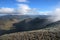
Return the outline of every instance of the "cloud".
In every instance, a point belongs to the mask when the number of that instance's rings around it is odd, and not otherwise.
[[[0,14],[13,14],[16,15],[14,14],[19,15],[37,15],[38,13],[36,8],[30,8],[29,5],[25,4],[18,4],[18,9],[10,8],[0,8]]]
[[[60,8],[56,8],[53,13],[55,17],[54,21],[55,20],[56,21],[60,20]]]
[[[60,15],[60,8],[56,8],[55,11],[55,15]]]
[[[26,4],[18,4],[18,9],[19,7],[18,12],[18,13],[23,14],[27,14],[31,8]]]
[[[42,15],[51,15],[51,11],[43,11],[45,12],[40,11],[39,14]]]
[[[59,21],[60,19],[60,8],[56,8],[50,13],[51,15],[52,16],[48,19],[52,19],[50,20],[54,22],[56,21]]]
[[[17,0],[17,2],[29,2],[26,0]]]
[[[30,8],[29,5],[25,4],[18,4],[18,9],[10,8],[0,8],[0,14],[15,14],[15,12],[17,16],[17,14],[24,15],[48,15],[57,16],[54,18],[58,18],[59,20],[60,14],[60,8],[57,8],[52,11],[47,11],[43,12],[39,10],[36,8]]]
[[[24,4],[18,4],[18,13],[21,15],[39,15],[38,9],[36,8],[32,8],[28,6],[30,5]]]
[[[13,13],[15,10],[12,8],[0,8],[0,14],[3,13]]]

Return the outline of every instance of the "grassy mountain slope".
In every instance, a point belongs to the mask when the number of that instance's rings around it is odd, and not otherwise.
[[[24,32],[20,32],[9,34],[7,34],[0,36],[0,40],[60,40],[60,31],[54,32],[55,31],[51,32],[53,31],[43,30],[36,30],[34,31],[30,31]]]
[[[60,40],[60,21],[54,22],[52,23],[44,17],[43,18],[39,18],[42,16],[40,16],[36,18],[32,18],[28,17],[28,18],[24,16],[25,17],[21,16],[16,17],[18,16],[12,16],[10,15],[9,17],[5,16],[1,19],[0,17],[0,40]],[[21,20],[22,17],[24,20]],[[6,19],[3,18],[6,17]],[[20,20],[22,21],[17,21]],[[20,17],[21,17],[21,18],[20,19]],[[26,18],[26,19],[25,20],[25,18]],[[8,19],[8,20],[7,21],[7,19]],[[5,20],[5,21],[4,22],[4,20]]]
[[[22,32],[18,32],[7,34],[0,36],[0,40],[60,40],[60,29],[59,31],[60,25],[60,21],[56,21],[58,22],[54,22],[45,26],[48,27],[43,29],[38,30],[28,31]],[[56,31],[55,28],[59,29]],[[49,31],[49,29],[50,29],[50,30]]]
[[[42,16],[40,17],[39,15],[37,18],[28,17],[26,15],[24,16],[24,15],[5,15],[5,16],[0,17],[0,35],[3,35],[3,34],[14,33],[14,32],[21,32],[21,31],[31,31],[31,30],[37,30],[38,29],[44,28],[44,26],[48,23],[48,20],[47,19],[44,19],[45,17]],[[34,17],[35,17],[35,16]],[[43,17],[43,18],[42,17]],[[37,27],[36,26],[37,26]]]
[[[45,26],[48,27],[44,29],[48,30],[47,29],[51,31],[60,31],[60,21],[55,21],[57,22],[54,22]]]

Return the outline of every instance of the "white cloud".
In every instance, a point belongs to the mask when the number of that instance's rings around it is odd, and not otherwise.
[[[16,0],[19,2],[29,2],[26,0]]]
[[[56,16],[55,19],[57,21],[60,20],[60,8],[57,8],[55,9],[55,12],[53,13]],[[55,14],[54,13],[55,13]]]
[[[38,12],[38,9],[36,8],[30,8],[29,5],[25,4],[18,4],[18,13],[24,15],[46,15],[50,12],[46,11],[48,12]]]
[[[0,8],[0,13],[13,13],[14,11],[14,9],[12,8]]]
[[[18,13],[22,15],[39,15],[38,9],[36,8],[30,8],[29,5],[25,4],[18,4]]]
[[[49,18],[54,22],[60,20],[60,8],[55,8],[55,10],[53,10],[50,14],[53,16]]]
[[[50,15],[51,11],[44,11],[43,13],[41,10],[39,14],[42,15]]]
[[[60,8],[57,8],[55,9],[56,15],[60,15]]]
[[[27,14],[31,8],[26,4],[18,4],[18,9],[19,7],[18,12],[18,13],[23,14]]]

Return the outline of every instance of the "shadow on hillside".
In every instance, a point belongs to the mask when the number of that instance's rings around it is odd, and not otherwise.
[[[30,19],[26,19],[20,22],[12,24],[14,25],[12,26],[16,29],[9,30],[5,31],[7,30],[3,30],[1,34],[1,35],[6,34],[18,32],[29,31],[41,29],[46,28],[46,25],[48,24],[47,21],[46,23],[47,19],[41,19],[37,18],[32,20]]]
[[[26,19],[18,23],[15,23],[13,24],[14,28],[17,28],[15,29],[17,32],[22,31],[28,31],[41,29],[46,28],[46,25],[49,23],[47,19],[44,19],[36,18],[32,20],[30,19]]]

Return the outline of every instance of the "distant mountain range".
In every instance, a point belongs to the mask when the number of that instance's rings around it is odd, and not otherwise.
[[[39,26],[42,24],[46,21],[45,19],[44,20],[41,19],[41,20],[39,18],[36,18],[32,20],[30,17],[29,19],[26,19],[21,22],[19,22],[15,24],[15,27],[16,29],[11,32],[11,30],[10,31],[6,31],[6,32],[2,33],[2,35],[0,37],[1,40],[5,40],[8,39],[8,40],[15,40],[16,39],[16,40],[60,40],[60,21],[56,21],[57,22],[49,23],[49,24],[47,24],[45,27],[43,25],[42,28]],[[27,28],[30,28],[30,31],[25,31],[25,32],[22,32],[27,29],[28,30]],[[38,27],[42,29],[37,30]],[[36,28],[36,30],[31,30]],[[30,27],[29,25],[31,25]],[[22,31],[21,33],[20,31]],[[25,23],[27,23],[25,24]],[[28,25],[26,26],[26,25]],[[26,28],[26,27],[28,27]],[[44,20],[45,20],[45,21]],[[38,25],[37,25],[38,24]],[[4,34],[4,35],[3,35]]]
[[[6,16],[1,16],[0,19],[1,21],[1,19],[4,20],[16,19],[18,20],[26,18],[29,18],[29,16],[19,15],[4,15]]]
[[[46,30],[50,30],[54,28],[55,31],[56,27],[58,29],[59,28],[60,30],[60,21],[55,22],[51,22],[48,18],[51,16],[48,15],[7,15],[3,16],[0,16],[0,34],[13,33],[16,32],[26,31],[39,30],[41,29],[44,30],[42,29]],[[17,21],[17,22],[16,23],[16,21]],[[1,32],[2,32],[3,33],[1,33]]]
[[[31,18],[37,18],[35,17],[43,18],[43,19],[51,16],[49,15],[7,15],[3,16],[0,16],[0,19],[8,20],[9,19],[20,19]]]

